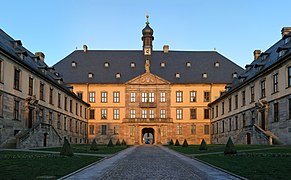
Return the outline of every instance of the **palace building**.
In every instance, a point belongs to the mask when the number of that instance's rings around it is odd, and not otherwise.
[[[235,143],[242,144],[291,144],[291,50],[291,27],[285,27],[281,29],[282,38],[263,53],[259,50],[254,50],[254,59],[251,64],[247,65],[245,71],[238,76],[228,88],[227,92],[210,104],[212,110],[211,131],[212,143],[226,143],[228,138],[231,136]]]
[[[154,33],[147,20],[146,25],[142,31],[142,39],[143,45],[141,50],[90,50],[85,44],[82,50],[76,50],[54,65],[55,70],[60,72],[59,77],[63,78],[66,83],[73,87],[73,91],[82,99],[91,105],[88,111],[88,137],[91,142],[94,138],[99,143],[107,143],[111,138],[115,144],[115,141],[124,139],[128,144],[142,144],[146,142],[166,144],[172,139],[174,142],[177,138],[181,144],[185,138],[191,144],[199,144],[203,138],[209,143],[211,142],[210,131],[210,113],[208,104],[218,98],[225,91],[225,86],[231,83],[237,76],[243,72],[243,69],[222,55],[215,51],[178,51],[170,50],[168,45],[164,46],[162,51],[158,51],[153,49]]]
[[[44,61],[44,54],[40,52],[32,53],[22,46],[22,41],[14,39],[0,29],[0,147],[5,148],[22,148],[52,146],[61,146],[65,137],[72,143],[82,143],[87,142],[87,137],[88,127],[86,114],[89,104],[83,101],[76,95],[72,91],[67,88],[59,74],[54,68],[48,67]]]

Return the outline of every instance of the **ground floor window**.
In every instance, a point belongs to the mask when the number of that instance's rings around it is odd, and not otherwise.
[[[94,125],[89,125],[89,132],[90,134],[94,134]]]
[[[130,136],[134,136],[134,133],[135,129],[132,125],[130,128]]]
[[[168,136],[167,135],[167,127],[160,127],[162,128],[161,132],[161,136],[164,137]]]
[[[101,135],[106,135],[107,133],[107,125],[101,125]]]
[[[118,135],[118,128],[119,128],[116,124],[114,127],[114,135]]]
[[[180,124],[178,125],[177,126],[177,134],[181,135],[182,133],[182,125]]]
[[[204,134],[209,134],[209,125],[204,125]]]
[[[196,134],[196,125],[191,125],[191,134],[194,135]]]

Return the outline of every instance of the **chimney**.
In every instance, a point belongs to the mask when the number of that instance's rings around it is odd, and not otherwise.
[[[83,45],[84,54],[85,53],[86,53],[88,49],[87,45]]]
[[[163,51],[166,55],[169,51],[169,45],[164,45],[163,47]]]
[[[282,37],[283,37],[291,32],[291,27],[283,27],[281,31]]]
[[[44,53],[42,52],[35,52],[35,56],[37,56],[40,60],[44,61],[45,57]]]
[[[254,53],[254,60],[256,60],[260,57],[261,53],[261,50],[254,50],[253,55]]]

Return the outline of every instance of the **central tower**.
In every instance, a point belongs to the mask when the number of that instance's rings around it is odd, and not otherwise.
[[[149,22],[148,20],[149,16],[147,14],[146,17],[146,25],[144,29],[142,30],[142,34],[143,34],[142,38],[141,38],[143,42],[143,49],[144,55],[150,56],[152,52],[153,47],[152,42],[154,40],[153,33],[153,29],[149,26]]]

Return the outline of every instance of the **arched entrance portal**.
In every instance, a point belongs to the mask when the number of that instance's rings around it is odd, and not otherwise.
[[[143,128],[142,131],[142,143],[154,144],[154,129],[152,128]]]

